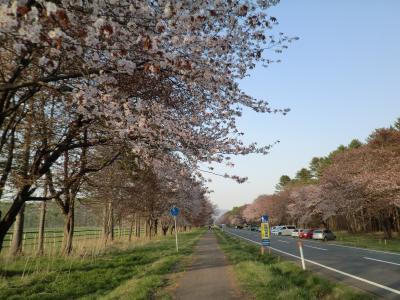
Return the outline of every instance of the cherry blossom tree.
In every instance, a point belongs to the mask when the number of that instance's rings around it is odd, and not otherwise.
[[[124,152],[115,163],[98,173],[92,174],[89,180],[91,194],[89,204],[100,205],[104,213],[104,236],[105,242],[112,239],[113,225],[115,219],[123,220],[129,220],[131,228],[140,226],[141,220],[144,221],[146,236],[150,238],[158,232],[159,224],[165,235],[173,223],[169,211],[172,206],[178,206],[181,210],[178,223],[183,227],[188,226],[198,226],[208,223],[213,213],[214,209],[206,197],[206,190],[202,182],[195,179],[193,172],[172,155],[164,155],[152,158],[151,164],[146,163],[128,152]],[[125,179],[121,183],[121,178]]]
[[[259,222],[261,216],[267,214],[268,210],[270,207],[269,203],[271,199],[270,200],[271,196],[267,195],[260,195],[250,204],[246,206],[246,207],[243,211],[243,216],[246,220],[248,223]]]
[[[35,198],[36,183],[70,150],[91,147],[110,141],[129,141],[133,152],[146,159],[153,150],[178,152],[186,164],[195,165],[200,161],[221,163],[230,154],[267,153],[270,146],[245,145],[240,139],[241,133],[236,127],[236,118],[241,115],[243,107],[249,107],[258,112],[273,112],[267,103],[253,98],[240,90],[237,81],[247,75],[248,70],[254,68],[257,61],[266,65],[273,62],[262,53],[269,48],[280,53],[293,39],[281,34],[270,34],[277,20],[266,13],[266,9],[278,1],[195,1],[69,1],[21,0],[0,3],[0,126],[1,130],[0,153],[6,164],[2,171],[2,189],[8,185],[9,169],[13,167],[13,138],[28,110],[27,103],[31,100],[38,104],[41,98],[45,99],[46,114],[50,113],[52,98],[57,98],[55,108],[71,112],[60,137],[49,147],[44,138],[40,143],[41,147],[31,156],[28,182],[13,193],[13,202],[9,211],[2,215],[0,222],[0,247],[7,232],[24,203]],[[88,139],[82,138],[86,131]]]
[[[359,227],[366,231],[366,224],[373,219],[377,220],[385,233],[386,237],[390,238],[394,220],[398,215],[400,204],[400,183],[395,179],[399,177],[400,171],[399,157],[400,151],[398,141],[400,136],[399,133],[392,130],[384,130],[373,133],[367,145],[338,154],[333,160],[332,165],[325,170],[323,175],[324,193],[330,195],[331,201],[335,201],[339,213],[345,215],[352,230],[359,230]]]

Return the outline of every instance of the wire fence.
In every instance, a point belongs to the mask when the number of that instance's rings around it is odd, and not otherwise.
[[[74,240],[84,240],[97,239],[101,238],[102,231],[99,227],[98,229],[88,229],[74,230],[73,236]],[[64,235],[63,229],[51,229],[49,230],[45,230],[44,235],[44,244],[51,244],[61,243]],[[23,234],[23,247],[28,246],[34,246],[38,245],[39,241],[39,231],[25,231]],[[127,228],[114,228],[114,236],[117,237],[129,235],[131,229]],[[11,246],[13,233],[11,232],[6,234],[4,241],[3,248],[8,248]]]

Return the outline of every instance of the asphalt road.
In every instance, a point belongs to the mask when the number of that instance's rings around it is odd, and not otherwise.
[[[306,268],[317,272],[327,277],[344,283],[371,293],[380,298],[391,299],[400,299],[400,253],[396,253],[352,247],[337,244],[333,241],[327,242],[308,240],[302,240],[304,256],[306,261]],[[300,262],[298,243],[298,239],[285,236],[271,236],[271,250],[275,253]],[[228,228],[224,228],[225,232],[253,243],[261,245],[260,233],[251,231]]]

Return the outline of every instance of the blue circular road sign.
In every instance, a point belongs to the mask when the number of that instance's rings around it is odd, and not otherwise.
[[[170,210],[170,214],[175,217],[179,214],[180,209],[179,208],[174,206],[174,208],[173,206]]]

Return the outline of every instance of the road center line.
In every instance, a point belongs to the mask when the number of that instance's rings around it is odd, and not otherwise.
[[[386,290],[396,294],[400,295],[400,290],[397,290],[366,279],[347,273],[333,268],[316,262],[311,260],[306,259],[304,260],[308,262],[329,270],[352,278],[369,284]],[[256,244],[261,245],[261,243],[241,236],[236,234],[232,232],[226,231],[228,233]],[[289,256],[301,259],[300,257],[284,251],[271,247],[269,247],[270,249],[278,252],[283,253]]]
[[[277,240],[280,242],[287,243],[288,244],[290,242],[282,240]]]
[[[363,257],[364,259],[376,261],[385,263],[395,265],[400,266],[400,263],[396,263],[383,260],[366,257]]]
[[[328,249],[326,249],[318,247],[310,246],[308,245],[304,245],[302,246],[312,248],[325,251],[328,251]]]
[[[399,256],[400,254],[400,253],[391,252],[387,251],[371,249],[367,248],[363,248],[351,246],[338,244],[334,243],[329,243],[329,245],[340,247],[350,248],[360,250],[372,252],[383,253],[392,255],[396,255]]]

